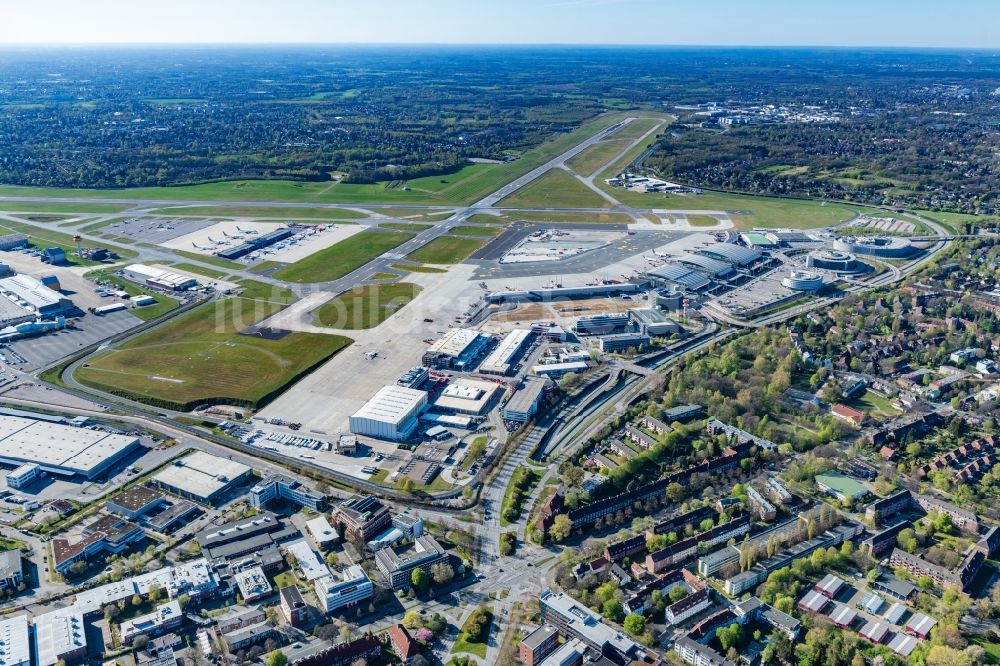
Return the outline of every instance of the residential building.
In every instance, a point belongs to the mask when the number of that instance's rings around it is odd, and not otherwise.
[[[683,636],[674,643],[674,650],[684,662],[693,666],[736,666],[735,662],[729,660],[708,646],[700,643],[686,636]]]
[[[903,568],[910,574],[916,577],[926,576],[932,579],[936,586],[941,587],[952,585],[964,591],[975,577],[985,560],[983,553],[978,549],[971,547],[964,557],[960,565],[955,569],[948,569],[930,562],[925,559],[902,550],[898,548],[894,548],[890,556],[889,562],[891,566]]]
[[[752,486],[748,486],[746,490],[749,508],[762,520],[767,521],[773,521],[777,516],[777,508]]]
[[[330,647],[304,658],[293,661],[290,666],[350,666],[358,661],[375,662],[382,654],[382,644],[376,637],[370,634],[366,634],[360,638]]]
[[[885,498],[879,499],[867,507],[865,515],[866,521],[875,524],[882,524],[885,519],[889,518],[910,507],[913,503],[912,495],[909,491],[904,489]]]
[[[290,585],[279,589],[280,602],[279,606],[285,619],[291,627],[298,627],[308,622],[309,618],[309,607],[305,602],[296,585]]]
[[[257,624],[248,626],[223,635],[222,638],[230,652],[236,652],[246,649],[253,645],[261,644],[268,640],[277,636],[278,634],[277,630],[267,622]]]
[[[420,649],[419,645],[410,635],[406,628],[400,624],[395,624],[389,628],[386,632],[393,649],[403,666],[408,666],[415,662],[420,653]]]

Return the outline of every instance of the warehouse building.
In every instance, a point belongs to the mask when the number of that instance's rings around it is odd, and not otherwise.
[[[15,416],[0,415],[0,463],[18,466],[28,463],[37,464],[41,471],[65,477],[78,475],[90,479],[100,476],[116,463],[142,446],[138,438]]]
[[[526,378],[522,386],[518,388],[504,406],[502,410],[502,415],[505,420],[521,423],[526,422],[536,413],[544,395],[544,390],[547,382],[542,379]]]
[[[422,357],[422,365],[430,368],[439,369],[470,370],[474,365],[475,360],[492,339],[472,329],[451,329],[442,337],[430,345]]]
[[[72,301],[42,283],[39,279],[23,274],[19,274],[11,277],[0,279],[0,293],[8,300],[32,312],[41,317],[51,317],[68,314],[74,311],[75,307]]]
[[[173,272],[159,267],[142,264],[132,264],[127,266],[122,270],[122,274],[125,278],[137,283],[159,288],[178,291],[192,289],[198,286],[197,280],[192,277]]]
[[[427,407],[428,397],[426,392],[396,385],[383,387],[348,420],[351,433],[393,441],[404,441],[411,437],[419,425],[419,414]]]
[[[0,620],[0,643],[3,647],[3,666],[30,666],[30,642],[27,615],[19,615]]]
[[[27,235],[19,233],[14,233],[0,236],[0,251],[11,251],[28,247],[29,243],[29,239]]]
[[[71,606],[33,617],[35,657],[35,666],[54,666],[59,662],[73,663],[84,658],[87,652],[87,643],[83,615]]]
[[[529,345],[533,335],[531,329],[515,329],[506,335],[494,351],[489,354],[479,366],[478,372],[483,374],[504,376],[510,374],[525,350]]]
[[[449,383],[432,404],[438,412],[464,414],[479,416],[483,414],[489,409],[501,387],[500,385],[494,382],[463,378],[459,378]]]
[[[153,476],[151,482],[170,493],[211,506],[235,488],[252,478],[253,470],[244,464],[200,451],[196,451],[186,456],[176,460]]]

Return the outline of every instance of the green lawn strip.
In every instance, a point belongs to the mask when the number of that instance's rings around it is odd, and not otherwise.
[[[83,202],[79,203],[71,202],[43,202],[5,202],[0,209],[4,212],[11,212],[15,214],[34,213],[73,213],[88,214],[117,213],[132,207],[128,204],[114,204]]]
[[[461,225],[452,228],[450,231],[451,234],[460,235],[474,236],[493,237],[499,234],[503,229],[496,226],[489,227],[466,225]]]
[[[391,222],[387,223],[379,223],[379,228],[396,230],[417,232],[431,228],[433,225],[429,224],[411,223],[402,223]]]
[[[212,255],[201,254],[185,250],[173,249],[172,252],[176,255],[215,266],[232,270],[244,270],[248,267],[242,264]]]
[[[244,298],[262,300],[281,305],[288,305],[298,300],[298,298],[290,288],[271,284],[251,279],[244,279],[237,282],[243,289],[240,295]]]
[[[260,274],[266,273],[275,269],[288,265],[289,264],[271,260],[266,260],[249,268],[250,272]]]
[[[87,279],[109,283],[121,290],[126,292],[133,298],[140,295],[148,295],[157,300],[156,304],[132,308],[131,312],[142,320],[149,320],[158,317],[173,309],[179,305],[179,300],[145,288],[114,274],[113,269],[100,269],[88,272],[85,276]]]
[[[509,223],[504,217],[478,213],[471,216],[467,219],[467,222],[479,224],[501,225]]]
[[[398,274],[394,273],[377,273],[372,276],[372,279],[379,280],[385,280],[396,279],[402,276]]]
[[[523,221],[549,223],[572,223],[577,224],[581,223],[600,224],[629,224],[633,222],[632,217],[626,214],[610,212],[604,213],[579,213],[544,211],[513,211],[505,211],[512,217]]]
[[[516,522],[516,518],[508,517],[508,513],[520,515],[524,509],[523,503],[528,497],[531,491],[538,483],[544,474],[544,469],[538,469],[530,467],[520,467],[512,477],[505,490],[501,505],[500,520],[502,527],[506,527]]]
[[[77,369],[74,376],[79,381],[96,389],[161,407],[186,411],[199,404],[210,402],[256,407],[351,343],[349,338],[333,335],[293,332],[271,339],[256,335],[241,335],[240,331],[276,313],[284,306],[272,302],[236,297],[212,302],[103,353]]]
[[[164,215],[211,217],[245,217],[276,218],[292,220],[313,220],[328,221],[361,219],[368,216],[360,212],[348,209],[335,208],[276,207],[226,206],[176,206],[156,209],[156,213]]]
[[[970,640],[973,644],[978,645],[983,648],[986,653],[985,658],[985,663],[995,665],[1000,663],[1000,643],[991,641],[984,636],[975,636]]]
[[[32,247],[40,249],[55,247],[61,248],[66,254],[69,265],[91,266],[100,265],[100,262],[80,258],[76,256],[76,246],[73,235],[49,229],[43,229],[32,225],[6,220],[0,220],[0,234],[13,233],[20,233],[29,236],[29,240]],[[136,252],[129,249],[107,244],[102,245],[85,239],[82,243],[84,249],[104,247],[116,253],[122,258],[129,259],[137,256]]]
[[[640,138],[650,130],[664,123],[666,118],[637,118],[621,127],[608,136],[608,140],[619,140],[623,139],[634,140]]]
[[[440,236],[409,254],[407,258],[415,262],[434,264],[450,264],[459,263],[486,244],[485,240],[472,239],[446,236]]]
[[[429,484],[412,483],[409,487],[408,492],[415,493],[421,492],[428,493],[444,492],[451,489],[453,486],[447,482],[438,474]],[[404,491],[408,490],[401,478],[392,483],[387,480],[389,470],[382,468],[368,479],[373,483],[397,490]]]
[[[421,290],[420,286],[410,283],[394,283],[361,286],[343,294],[322,305],[315,313],[316,325],[350,330],[373,328],[387,319],[415,298]]]
[[[569,173],[562,169],[553,169],[504,198],[496,205],[500,207],[523,208],[611,208],[612,204],[582,183]]]
[[[718,225],[719,222],[717,218],[707,215],[688,215],[687,220],[688,224],[695,227],[712,227]]]
[[[398,270],[409,272],[434,273],[447,273],[446,269],[430,266],[412,265],[396,263],[389,266],[392,268]]]
[[[208,277],[216,280],[225,279],[228,277],[228,273],[210,268],[188,263],[180,262],[182,263],[172,263],[171,265],[176,269],[191,273]]]
[[[399,232],[387,232],[363,231],[275,272],[274,277],[281,280],[298,283],[319,282],[334,280],[350,273],[383,254],[412,238],[411,234]]]
[[[591,175],[614,158],[628,147],[631,142],[629,139],[607,139],[591,146],[567,161],[567,165],[578,174],[586,177]]]

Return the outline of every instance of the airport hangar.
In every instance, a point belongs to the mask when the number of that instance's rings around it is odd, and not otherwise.
[[[41,470],[60,477],[80,476],[89,479],[94,479],[141,447],[140,440],[134,437],[15,416],[0,415],[0,463],[20,466],[26,463],[38,465]]]

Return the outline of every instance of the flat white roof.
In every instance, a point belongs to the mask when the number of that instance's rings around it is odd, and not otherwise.
[[[464,411],[481,411],[490,400],[500,385],[493,382],[463,378],[452,381],[434,402],[435,407],[443,409],[454,409]]]
[[[85,627],[83,621],[83,615],[72,607],[68,607],[33,617],[33,624],[35,629],[36,657],[37,666],[52,666],[58,662],[62,656],[79,649],[86,647]]]
[[[519,351],[531,334],[530,329],[514,329],[506,335],[494,351],[490,353],[480,365],[480,370],[506,372],[512,359]]]
[[[208,498],[220,491],[235,479],[249,472],[251,468],[241,463],[200,451],[194,452],[165,467],[153,477],[155,481],[190,494],[195,497]]]
[[[453,357],[458,357],[481,335],[478,331],[471,329],[451,329],[443,336],[430,345],[427,350],[430,353],[438,353]]]
[[[30,663],[29,631],[26,615],[18,615],[0,620],[0,666],[16,666]]]
[[[287,545],[287,551],[292,554],[302,571],[304,577],[310,582],[331,575],[330,569],[323,563],[315,552],[304,540],[300,540]]]
[[[44,285],[35,277],[19,274],[11,277],[0,279],[0,290],[8,292],[37,309],[58,304],[64,299],[62,295]]]
[[[537,375],[543,375],[558,372],[585,371],[588,367],[587,363],[580,361],[575,362],[534,365],[532,372]]]
[[[427,392],[395,385],[390,385],[382,388],[364,405],[352,416],[356,418],[364,418],[397,425],[405,421],[412,416],[413,412],[427,402]]]
[[[120,455],[139,441],[136,437],[113,434],[106,432],[13,416],[0,415],[0,459],[14,463],[33,463],[50,470],[63,470],[88,476],[107,461]]]
[[[325,516],[320,516],[310,520],[305,523],[307,529],[313,537],[319,543],[323,543],[335,541],[339,539],[339,534],[331,525]]]

